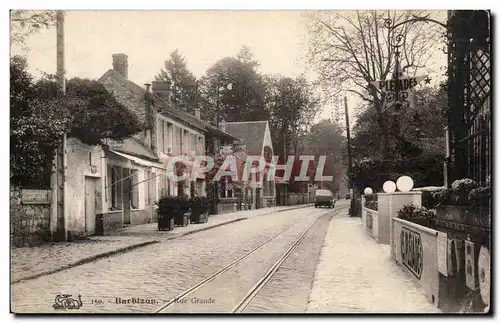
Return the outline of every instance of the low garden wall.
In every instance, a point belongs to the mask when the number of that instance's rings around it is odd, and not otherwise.
[[[33,190],[24,189],[20,190],[10,190],[10,241],[12,246],[17,247],[37,246],[42,244],[51,240],[50,216],[51,200],[51,190]]]
[[[439,290],[438,251],[438,231],[395,217],[393,217],[391,229],[392,233],[392,245],[391,256],[402,268],[413,276],[420,284],[424,290],[429,300],[437,306],[439,301]]]
[[[363,207],[365,215],[365,219],[364,224],[367,231],[371,234],[374,239],[378,242],[379,222],[379,214],[377,211],[364,207]]]

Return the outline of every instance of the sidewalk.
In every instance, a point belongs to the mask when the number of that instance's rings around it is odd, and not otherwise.
[[[95,236],[80,241],[72,242],[65,242],[53,243],[37,247],[11,248],[11,283],[15,283],[23,280],[51,274],[55,272],[73,267],[80,264],[91,262],[100,258],[123,252],[157,242],[155,239],[139,237],[108,237]]]
[[[134,226],[122,229],[113,236],[95,236],[81,241],[54,243],[38,247],[16,248],[11,248],[11,283],[16,283],[20,281],[50,274],[99,259],[157,242],[177,238],[181,236],[213,228],[219,226],[257,216],[310,206],[311,205],[299,205],[295,206],[275,207],[229,213],[218,215],[212,215],[207,223],[199,224],[191,224],[186,227],[177,227],[172,231],[157,231],[157,223]]]
[[[334,217],[330,223],[316,270],[308,305],[307,312],[316,313],[437,313],[441,312],[431,303],[426,298],[423,291],[412,278],[400,268],[390,257],[390,246],[377,244],[363,229],[360,218],[347,217],[348,207],[344,210],[339,210],[339,215]]]
[[[144,236],[159,238],[173,239],[184,235],[206,230],[219,226],[267,214],[311,206],[311,204],[305,205],[272,207],[266,208],[249,210],[226,213],[218,215],[210,215],[209,219],[207,223],[191,224],[185,227],[177,227],[172,231],[158,231],[157,223],[152,223],[128,227],[119,230],[114,235],[123,236]]]

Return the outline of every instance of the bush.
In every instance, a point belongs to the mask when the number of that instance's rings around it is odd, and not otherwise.
[[[161,215],[165,216],[174,216],[181,212],[189,212],[189,201],[186,197],[180,196],[162,196],[158,202],[158,211]]]
[[[444,189],[433,193],[432,196],[437,206],[481,206],[479,205],[485,206],[489,204],[491,194],[491,190],[489,186],[483,187],[478,187],[477,183],[470,179],[462,179],[454,181],[450,189]]]
[[[421,225],[432,228],[435,228],[435,224],[434,221],[436,217],[436,210],[432,209],[429,209],[425,207],[418,207],[411,203],[408,205],[404,205],[402,209],[398,213],[398,218],[412,222]]]
[[[369,195],[365,195],[365,202],[364,207],[374,210],[378,210],[378,198],[376,194],[371,194]]]
[[[209,207],[208,202],[208,198],[204,196],[198,196],[190,199],[190,204],[191,212],[194,214],[202,214],[207,212]]]

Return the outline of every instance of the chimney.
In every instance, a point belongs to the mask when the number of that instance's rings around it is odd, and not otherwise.
[[[112,54],[113,64],[113,69],[119,73],[126,78],[128,78],[128,57],[126,54],[122,53]]]
[[[195,108],[194,110],[194,114],[196,118],[201,119],[201,110],[199,108]]]
[[[152,92],[169,103],[171,102],[170,98],[171,94],[170,87],[169,83],[166,81],[153,81],[152,84]]]
[[[145,144],[151,149],[156,152],[156,144],[155,140],[156,136],[156,115],[154,109],[153,102],[150,94],[150,90],[151,84],[146,83],[145,85],[146,89],[146,93],[144,94],[145,106],[146,111],[145,112],[146,119],[145,140]]]

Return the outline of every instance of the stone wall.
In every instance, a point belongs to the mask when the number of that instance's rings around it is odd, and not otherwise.
[[[46,195],[46,201],[37,201],[32,203],[26,200],[27,190],[10,190],[10,238],[11,246],[17,247],[36,246],[42,244],[51,240],[50,217],[50,191],[44,190],[37,190],[40,196]]]

